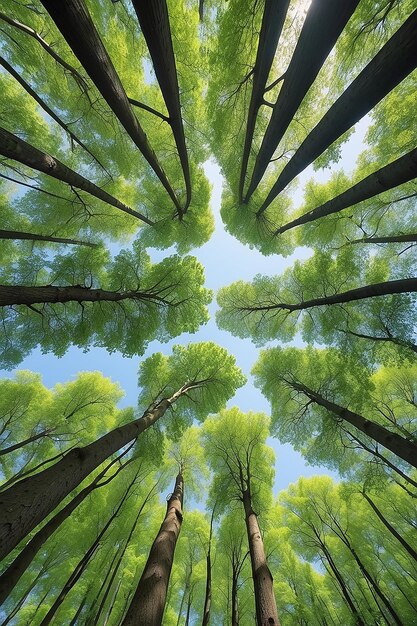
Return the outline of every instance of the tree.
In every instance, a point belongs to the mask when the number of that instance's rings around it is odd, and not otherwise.
[[[156,354],[143,362],[140,382],[146,387],[142,400],[147,407],[141,418],[125,423],[110,431],[89,445],[71,450],[57,463],[31,477],[26,478],[7,490],[1,493],[1,501],[7,512],[3,527],[2,554],[6,554],[54,509],[56,505],[96,468],[111,455],[136,438],[165,414],[170,407],[182,398],[183,419],[187,419],[187,405],[199,402],[199,409],[193,408],[192,415],[203,420],[208,413],[222,407],[227,399],[245,381],[240,371],[234,364],[234,359],[215,344],[191,344],[187,348],[175,347],[171,358]]]
[[[271,467],[271,452],[264,443],[268,433],[268,420],[264,414],[249,414],[245,416],[235,407],[207,420],[204,429],[204,441],[207,457],[212,468],[216,475],[215,484],[219,494],[222,490],[223,507],[232,498],[240,501],[243,505],[252,568],[257,620],[260,625],[279,624],[273,587],[273,578],[267,563],[255,508],[261,506],[262,488],[266,489],[265,497],[270,489],[272,477]],[[255,477],[263,475],[263,483],[262,487]]]

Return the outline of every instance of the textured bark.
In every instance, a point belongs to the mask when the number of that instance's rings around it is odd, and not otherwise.
[[[40,624],[40,626],[48,626],[54,618],[56,613],[68,594],[75,585],[83,573],[96,552],[100,548],[100,543],[103,537],[112,523],[118,515],[132,488],[135,483],[138,474],[136,474],[126,489],[124,494],[117,507],[85,554],[76,566],[59,594]]]
[[[0,65],[4,67],[24,89],[55,122],[69,135],[70,139],[84,149],[103,170],[110,176],[110,174],[102,164],[89,149],[71,130],[68,125],[64,123],[61,119],[38,94],[6,60],[0,56]]]
[[[330,0],[312,1],[308,11],[290,63],[285,73],[284,81],[281,88],[257,156],[252,177],[245,200],[247,202],[258,185],[277,147],[302,101],[315,79],[323,64],[358,4],[359,0],[349,0],[341,3]]]
[[[114,429],[94,442],[82,448],[74,448],[57,463],[33,476],[26,478],[0,494],[0,507],[4,513],[0,526],[0,559],[4,557],[75,488],[96,468],[110,456],[136,438],[165,414],[166,410],[182,395],[192,388],[193,384],[189,383],[180,388],[172,397],[163,399],[153,408],[145,412],[141,418]]]
[[[182,521],[182,509],[184,485],[182,476],[180,472],[176,478],[175,488],[168,501],[166,515],[156,538],[151,548],[148,559],[129,608],[121,626],[161,626],[166,600],[167,591],[177,540],[180,532]]]
[[[368,243],[373,244],[396,243],[413,243],[417,242],[417,233],[410,233],[406,234],[403,234],[387,236],[375,236],[363,237],[359,239],[355,239],[348,242],[350,245],[355,244]]]
[[[113,196],[91,182],[50,155],[39,150],[33,146],[4,129],[0,127],[0,153],[4,156],[15,160],[25,165],[70,185],[72,187],[78,188],[112,206],[141,220],[152,226],[153,222],[143,215],[132,209]]]
[[[280,309],[287,310],[291,312],[305,310],[313,307],[351,302],[369,298],[402,293],[411,293],[417,291],[417,278],[409,278],[373,284],[339,293],[329,296],[325,296],[312,299],[293,304],[291,303],[279,303],[260,306],[255,306],[239,307],[239,311],[271,311]]]
[[[57,2],[53,0],[41,0],[41,1],[70,47],[101,94],[135,144],[139,149],[163,185],[177,208],[179,208],[178,201],[174,192],[133,111],[119,77],[95,27],[83,0],[67,0],[63,2]]]
[[[403,538],[388,521],[373,501],[366,492],[361,493],[373,510],[379,519],[387,529],[399,542],[402,546],[413,559],[417,562],[417,553]]]
[[[407,76],[417,65],[417,39],[415,35],[417,27],[417,9],[411,15],[330,108],[319,123],[309,134],[282,171],[263,204],[258,211],[258,215],[262,213],[283,189],[301,172],[321,154],[337,139],[365,115]]]
[[[312,210],[280,227],[274,232],[277,235],[303,224],[308,223],[340,211],[407,182],[417,177],[417,149],[414,149],[401,157],[369,175],[345,191]],[[383,237],[381,241],[374,237],[372,238],[365,238],[356,241],[382,243],[387,242]],[[411,234],[412,239],[387,239],[391,241],[415,241],[416,235]]]
[[[78,494],[52,518],[33,536],[3,573],[0,577],[0,604],[5,601],[35,557],[42,546],[71,514],[84,500],[92,491],[110,482],[109,480],[100,482],[107,472],[116,461],[117,459],[111,462],[93,481]],[[119,472],[117,472],[110,478],[114,478]]]
[[[417,444],[409,441],[399,435],[388,430],[382,426],[369,420],[357,413],[328,400],[323,396],[317,392],[300,383],[293,381],[287,381],[292,388],[304,394],[312,401],[325,408],[331,413],[344,420],[372,439],[385,447],[411,465],[417,468]]]
[[[0,230],[0,239],[13,240],[21,240],[42,241],[46,242],[67,244],[84,246],[91,247],[96,247],[99,245],[96,243],[82,241],[69,238],[64,238],[25,232],[24,231],[4,230]]]
[[[85,302],[119,302],[125,300],[148,301],[168,306],[169,302],[151,292],[130,291],[118,292],[99,289],[92,289],[80,286],[66,286],[58,287],[49,285],[45,286],[30,286],[0,285],[0,306],[24,305],[29,306],[36,304],[50,303]]]
[[[250,492],[247,490],[243,492],[243,502],[245,513],[245,518],[251,562],[257,620],[257,626],[279,626],[279,621],[274,592],[273,587],[273,578],[268,566],[264,550],[263,541],[260,532],[256,515],[252,508],[251,497]]]
[[[191,200],[191,182],[189,164],[182,118],[177,72],[171,35],[168,11],[166,0],[132,0],[138,18],[141,30],[145,38],[152,60],[154,69],[169,115],[169,121],[174,137],[183,173],[186,189],[186,200],[184,206],[179,208],[180,215],[186,212]]]
[[[266,85],[274,58],[278,43],[289,5],[289,0],[265,0],[264,9],[255,63],[253,70],[253,80],[251,98],[249,106],[240,176],[239,189],[239,202],[242,203],[247,167],[251,149],[258,111],[263,102]]]

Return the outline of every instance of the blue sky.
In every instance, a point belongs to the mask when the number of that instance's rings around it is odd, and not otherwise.
[[[244,245],[225,231],[220,215],[222,178],[216,162],[208,161],[205,166],[206,173],[212,185],[211,205],[216,221],[215,231],[209,242],[193,252],[205,267],[207,287],[216,292],[219,288],[239,279],[250,280],[258,273],[271,275],[279,274],[297,259],[307,258],[311,252],[303,247],[287,259],[277,255],[266,257],[259,252]],[[38,349],[22,362],[19,369],[28,369],[42,373],[45,386],[51,387],[59,382],[65,382],[76,376],[79,371],[98,370],[120,384],[126,394],[121,406],[135,405],[139,391],[137,383],[138,358],[124,358],[119,353],[109,354],[103,349],[95,348],[84,354],[80,349],[72,348],[60,359],[49,354],[43,355]],[[237,404],[243,411],[260,411],[269,412],[269,405],[258,389],[253,386],[250,371],[258,356],[258,351],[250,340],[238,339],[217,328],[214,317],[216,307],[215,298],[210,307],[211,320],[194,335],[185,334],[164,345],[154,341],[149,346],[144,358],[157,351],[168,353],[173,344],[211,340],[218,343],[235,355],[237,363],[248,377],[248,382],[229,403],[229,407]],[[337,476],[325,468],[307,466],[299,453],[295,452],[289,444],[282,445],[274,438],[268,442],[276,452],[276,470],[275,493],[300,477],[321,473]],[[346,173],[354,168],[356,158],[363,146],[363,138],[370,120],[366,117],[356,125],[354,134],[343,148],[341,160],[335,169],[343,168]],[[311,178],[324,183],[332,173],[331,169],[314,172],[310,165],[298,178],[299,184],[293,195],[296,205],[302,201],[304,184]],[[157,261],[168,253],[159,252],[151,256]],[[0,371],[2,377],[10,376],[9,372]]]

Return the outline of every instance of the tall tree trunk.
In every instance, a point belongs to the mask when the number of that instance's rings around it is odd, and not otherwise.
[[[0,11],[0,19],[4,21],[15,28],[16,28],[35,39],[43,48],[63,69],[71,74],[77,84],[84,93],[87,94],[88,88],[88,84],[82,75],[72,66],[56,53],[53,47],[46,42],[39,33],[30,27],[12,18]]]
[[[76,566],[59,594],[40,624],[40,626],[48,626],[54,618],[57,611],[65,599],[67,595],[75,585],[85,570],[90,561],[100,546],[101,540],[111,525],[118,515],[130,492],[136,481],[139,471],[138,470],[125,491],[123,496],[118,505],[83,557]]]
[[[64,238],[38,234],[20,231],[10,230],[0,230],[0,239],[15,240],[21,240],[42,241],[54,243],[58,243],[76,245],[91,247],[97,247],[99,244],[90,242],[77,240],[69,238]]]
[[[167,409],[186,393],[199,383],[187,383],[169,398],[164,398],[155,406],[144,413],[142,417],[114,429],[94,442],[82,448],[74,448],[64,456],[62,460],[33,476],[26,478],[0,494],[0,506],[3,511],[3,518],[0,525],[0,559],[4,557],[75,488],[96,468],[110,456],[136,438],[166,413]]]
[[[129,207],[116,198],[65,165],[57,159],[46,153],[45,153],[4,129],[0,127],[0,154],[8,158],[10,158],[36,170],[46,174],[71,186],[82,190],[91,195],[114,207],[139,219],[148,224],[153,225],[153,222],[145,216]]]
[[[152,496],[155,490],[156,485],[154,485],[145,498],[140,507],[133,524],[127,537],[122,550],[120,551],[116,562],[108,582],[98,609],[91,623],[95,625],[99,624],[100,617],[104,607],[112,586],[129,544],[139,522],[140,517],[145,507]]]
[[[111,177],[108,171],[83,142],[73,133],[69,127],[49,106],[38,94],[8,62],[4,58],[0,56],[0,65],[4,67],[14,78],[21,86],[37,103],[68,135],[70,139],[84,149],[101,168]]]
[[[184,485],[181,470],[176,479],[174,490],[168,501],[166,515],[156,538],[151,548],[148,559],[129,608],[121,626],[161,626],[166,600],[167,590],[177,541],[180,531],[183,517],[182,510]]]
[[[248,312],[255,311],[262,311],[287,310],[291,312],[305,310],[313,307],[351,302],[374,297],[404,293],[412,293],[417,291],[417,278],[408,278],[371,284],[329,296],[325,296],[299,302],[294,304],[281,302],[260,306],[255,305],[239,307],[239,310]]]
[[[27,598],[32,590],[36,585],[41,576],[45,573],[46,569],[42,566],[38,573],[26,589],[21,598],[6,617],[4,621],[1,624],[1,626],[6,626],[14,617],[18,612],[25,602]]]
[[[249,188],[245,200],[247,202],[258,185],[277,147],[306,94],[355,9],[358,4],[359,0],[351,0],[341,3],[330,0],[312,1],[308,11],[292,57],[284,77],[284,81],[281,88],[259,150]]]
[[[186,189],[186,200],[184,206],[178,208],[180,217],[186,212],[191,200],[191,182],[189,164],[182,118],[177,72],[171,35],[168,11],[166,0],[133,0],[133,5],[137,15],[142,33],[145,38],[152,60],[153,66],[169,115],[169,121],[174,137],[183,173]]]
[[[50,285],[44,286],[32,286],[0,285],[0,306],[25,305],[41,304],[45,303],[90,302],[119,302],[127,299],[157,302],[161,304],[168,305],[169,301],[151,292],[129,291],[119,292],[100,289],[92,289],[87,287],[67,285],[58,287]]]
[[[116,549],[108,567],[104,578],[88,609],[88,611],[84,621],[83,622],[83,626],[91,626],[94,624],[96,607],[98,600],[101,595],[101,593],[105,587],[109,578],[112,573],[115,562],[118,556],[119,550],[117,543],[116,545]],[[108,554],[110,556],[111,549]]]
[[[63,2],[57,2],[53,0],[41,0],[41,1],[70,47],[111,109],[152,168],[178,209],[180,206],[173,190],[160,164],[147,139],[146,134],[138,122],[119,77],[96,29],[83,0],[67,0]]]
[[[232,578],[231,599],[232,611],[231,622],[232,626],[239,626],[239,621],[238,598],[238,580],[239,568],[233,566],[232,571]]]
[[[122,583],[122,577],[118,582],[112,598],[105,617],[103,624],[103,626],[107,626],[109,620],[112,612],[114,608],[115,601],[116,599]]]
[[[349,245],[365,243],[374,244],[397,243],[417,243],[417,233],[407,233],[409,234],[404,234],[385,236],[375,236],[363,237],[359,239],[350,240],[348,243]]]
[[[328,400],[317,392],[300,383],[287,381],[290,386],[294,389],[305,394],[310,400],[325,408],[331,413],[344,420],[352,425],[367,436],[379,443],[405,461],[417,468],[417,445],[409,441],[397,434],[391,432],[382,426],[369,420],[357,413]]]
[[[273,587],[273,578],[268,566],[264,550],[263,541],[260,532],[256,515],[252,508],[251,495],[249,490],[245,490],[242,495],[245,514],[245,518],[250,555],[254,588],[257,622],[257,626],[279,626],[279,621],[274,592]]]
[[[417,177],[417,147],[399,158],[369,175],[345,191],[301,216],[291,221],[277,229],[274,234],[281,234],[300,225],[311,222],[326,216],[334,214],[384,192],[407,182]],[[383,243],[385,241],[377,241],[378,238],[370,238],[368,242]],[[410,241],[407,239],[400,239],[397,241]],[[367,242],[366,238],[358,241]],[[411,241],[415,241],[415,234],[414,237]]]
[[[206,558],[206,583],[204,605],[203,609],[202,626],[208,626],[210,620],[210,616],[212,593],[212,574],[211,553],[211,549],[213,530],[213,526],[216,502],[213,507],[211,516],[210,521],[210,530],[209,535],[208,548]]]
[[[282,171],[263,204],[258,210],[257,215],[261,214],[285,187],[301,172],[321,154],[337,139],[365,115],[407,76],[417,65],[417,39],[415,35],[417,27],[417,10],[415,10],[404,23],[349,86],[330,108],[318,124],[309,134]]]
[[[81,623],[78,621],[81,614],[87,601],[87,593],[86,593],[83,598],[76,612],[69,625],[70,626],[78,626],[76,625]]]
[[[417,562],[417,553],[403,538],[388,521],[373,501],[366,492],[362,492],[363,496],[369,504],[379,519],[388,530],[399,542],[410,556]]]
[[[111,467],[123,456],[119,454],[119,457],[108,464],[89,485],[83,489],[65,506],[53,517],[33,536],[3,573],[0,575],[0,605],[6,599],[31,563],[42,546],[71,514],[85,499],[94,490],[109,483],[129,461],[122,466],[108,479],[100,482]]]
[[[251,98],[249,106],[241,168],[239,186],[239,202],[242,202],[247,169],[253,138],[259,108],[263,103],[266,85],[274,58],[289,4],[289,0],[265,0],[264,9],[255,62],[253,69],[253,80]]]

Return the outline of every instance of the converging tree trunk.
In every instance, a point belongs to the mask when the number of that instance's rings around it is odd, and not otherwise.
[[[336,213],[407,182],[417,177],[417,147],[399,158],[369,175],[345,191],[312,210],[280,227],[273,234],[281,234],[300,225],[311,222],[326,216]],[[379,242],[377,237],[360,239],[356,241],[380,243],[392,241],[415,241],[415,233],[412,239],[383,238]]]
[[[0,558],[4,557],[76,487],[96,468],[111,455],[136,438],[159,419],[180,397],[199,385],[199,383],[187,383],[169,398],[165,398],[144,413],[142,417],[114,429],[94,442],[82,448],[74,448],[55,464],[40,472],[24,479],[0,494],[0,506],[3,512],[3,518],[0,525]]]
[[[126,616],[122,622],[122,626],[160,626],[162,622],[168,585],[177,541],[180,531],[183,517],[182,512],[184,484],[181,469],[176,478],[175,487],[168,501],[166,515],[156,538],[151,548],[149,556]]]
[[[206,583],[204,604],[203,611],[202,626],[208,626],[210,621],[210,617],[212,594],[212,571],[211,554],[211,550],[213,531],[213,524],[216,505],[214,503],[210,520],[210,527],[208,545],[206,557]]]
[[[417,10],[415,10],[404,23],[330,108],[318,124],[309,134],[282,171],[257,213],[258,217],[289,183],[337,139],[365,115],[385,96],[409,74],[417,65],[417,39],[415,35],[417,27]]]
[[[83,573],[92,558],[100,546],[101,541],[106,532],[118,515],[131,490],[134,485],[138,475],[137,472],[125,491],[123,496],[115,510],[106,523],[88,550],[76,566],[59,594],[49,610],[41,622],[40,626],[47,626],[50,624],[59,608],[65,599],[67,595],[75,585]]]
[[[65,165],[57,159],[48,154],[43,152],[16,136],[4,129],[0,127],[0,154],[6,157],[17,161],[36,170],[46,174],[71,186],[80,189],[110,205],[141,220],[148,224],[152,225],[153,223],[149,218],[132,209],[120,201],[116,198]]]
[[[141,30],[145,38],[152,60],[153,66],[169,115],[169,122],[174,136],[183,173],[186,189],[186,200],[184,206],[178,208],[180,216],[186,212],[191,200],[191,183],[189,163],[182,118],[177,73],[171,34],[168,11],[166,0],[132,0],[138,18]]]
[[[85,499],[91,493],[98,488],[108,484],[125,467],[127,463],[120,467],[111,477],[100,482],[109,470],[126,452],[125,452],[107,465],[97,476],[92,482],[83,489],[65,506],[53,517],[33,536],[3,573],[0,577],[0,605],[5,601],[35,557],[42,546],[60,526]]]
[[[254,587],[255,601],[258,626],[279,626],[279,622],[278,615],[273,587],[273,578],[267,563],[262,539],[259,528],[256,514],[253,510],[250,491],[247,489],[242,493],[249,547]]]
[[[64,238],[20,231],[10,230],[0,230],[0,239],[9,240],[21,240],[40,241],[54,243],[66,244],[83,246],[90,247],[97,247],[98,243],[77,240],[69,238]]]
[[[277,147],[307,92],[314,81],[325,60],[330,52],[358,4],[359,0],[351,0],[342,3],[338,3],[331,0],[323,0],[318,2],[313,0],[308,11],[290,63],[285,73],[283,83],[281,88],[259,150],[257,156],[252,177],[245,200],[247,202],[257,187]]]
[[[326,399],[324,396],[304,385],[295,381],[287,380],[286,382],[295,390],[300,392],[307,396],[310,400],[325,408],[332,414],[349,423],[369,437],[382,445],[411,465],[417,468],[417,445],[395,433],[391,432],[382,426],[374,422],[367,419],[361,415]]]
[[[63,2],[55,2],[55,0],[41,0],[42,4],[51,16],[63,36],[107,103],[153,170],[170,196],[175,205],[179,209],[180,205],[172,188],[159,162],[148,141],[146,134],[137,120],[120,79],[96,29],[83,0],[67,0]]]
[[[239,202],[242,202],[245,181],[247,169],[259,107],[263,104],[266,85],[289,5],[289,0],[265,0],[265,2],[255,64],[253,68],[253,78],[251,98],[249,106],[241,168],[239,186]]]

